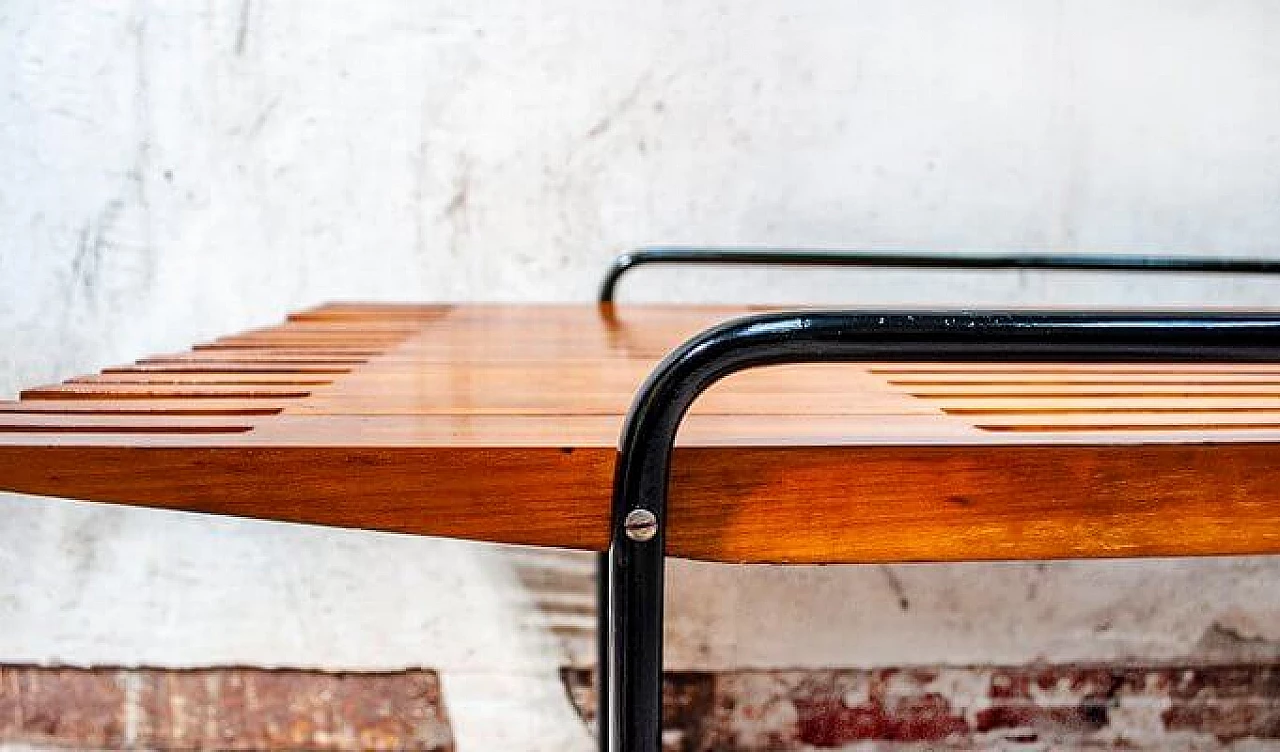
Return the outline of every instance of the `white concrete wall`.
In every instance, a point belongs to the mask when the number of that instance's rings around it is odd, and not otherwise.
[[[842,245],[855,247],[1101,250],[1271,255],[1280,230],[1280,9],[1268,0],[968,0],[813,0],[809,2],[336,2],[263,0],[193,3],[10,0],[0,11],[0,394],[274,319],[289,309],[331,298],[587,300],[610,254],[626,246],[656,242]],[[362,668],[428,665],[464,672],[545,672],[582,646],[553,637],[534,601],[529,570],[582,596],[586,562],[508,553],[480,546],[0,496],[0,662],[295,665]],[[1241,560],[787,569],[675,565],[669,624],[672,666],[853,664],[1162,658],[1230,653],[1233,639],[1280,639],[1280,564]],[[1275,301],[1280,281],[1132,277],[708,272],[673,274],[652,269],[627,280],[623,297],[942,303],[1264,304]]]

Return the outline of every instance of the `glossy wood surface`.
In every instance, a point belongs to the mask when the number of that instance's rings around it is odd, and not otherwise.
[[[24,392],[19,400],[0,404],[0,488],[29,493],[296,522],[596,550],[606,547],[614,448],[633,394],[659,358],[686,338],[746,308],[671,306],[334,304],[294,314],[288,321]],[[681,431],[674,467],[668,546],[671,555],[724,561],[836,562],[1280,553],[1280,364],[1156,364],[865,363],[774,367],[734,375],[699,399]]]

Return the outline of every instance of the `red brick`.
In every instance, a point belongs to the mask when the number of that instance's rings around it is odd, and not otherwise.
[[[38,744],[108,748],[120,748],[125,740],[125,695],[115,671],[89,672],[72,669],[38,669],[19,667],[0,667],[0,740]]]
[[[997,749],[1008,743],[1047,745],[1053,749],[1185,749],[1191,737],[1197,750],[1217,749],[1247,738],[1280,749],[1280,664],[1248,663],[1216,666],[1061,665],[1046,666],[910,667],[871,670],[833,669],[773,671],[684,672],[666,675],[664,708],[667,736],[681,752],[780,752],[787,750],[837,749],[858,744],[874,744],[876,749]],[[572,697],[581,704],[593,695],[590,671],[565,672]],[[1144,706],[1163,720],[1163,728],[1142,720]],[[1139,713],[1129,727],[1121,710]]]
[[[17,741],[103,749],[145,748],[155,750],[411,750],[417,752],[446,752],[452,749],[451,731],[444,713],[438,678],[432,671],[417,671],[377,674],[335,674],[322,672],[234,668],[184,671],[0,667],[0,742]]]

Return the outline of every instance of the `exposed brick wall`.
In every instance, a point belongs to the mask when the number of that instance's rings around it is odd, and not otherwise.
[[[240,668],[190,670],[45,668],[29,666],[0,666],[0,742],[46,745],[75,749],[122,750],[408,750],[419,752],[451,752],[453,743],[436,673],[429,671],[348,674]]]
[[[1213,666],[1082,666],[900,668],[667,673],[665,691],[666,739],[668,752],[772,752],[838,749],[853,750],[1280,750],[1280,662]],[[453,744],[438,677],[431,671],[350,674],[237,668],[178,671],[146,669],[85,669],[0,666],[0,742],[95,750],[405,750],[451,752]],[[566,669],[565,685],[584,718],[593,723],[594,689],[590,670]]]
[[[1102,749],[1151,750],[1280,749],[1280,663],[1221,666],[1151,667],[1086,666],[910,668],[667,673],[664,681],[665,742],[668,752],[747,752],[841,749],[1067,750]],[[594,723],[594,691],[592,671],[573,669],[563,672],[567,688],[583,716]]]

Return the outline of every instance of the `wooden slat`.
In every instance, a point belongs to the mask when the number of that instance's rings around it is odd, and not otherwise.
[[[287,321],[59,384],[26,390],[19,401],[0,403],[0,489],[200,512],[506,542],[600,550],[606,545],[611,476],[621,424],[637,389],[659,358],[685,338],[746,308],[658,306],[334,304],[294,314]],[[717,385],[697,402],[678,439],[667,545],[672,555],[728,561],[839,562],[1280,553],[1280,364],[866,363],[775,367],[738,374]]]
[[[1234,386],[1259,385],[1280,386],[1280,374],[1266,373],[1167,373],[1154,372],[1132,374],[1109,372],[1073,373],[1039,372],[1007,372],[1000,374],[917,374],[909,377],[891,376],[887,380],[891,385],[903,387],[956,387],[977,385],[994,387],[1007,385],[1022,386],[1089,385],[1120,386],[1163,385],[1204,386]]]
[[[923,374],[969,375],[994,374],[998,375],[1051,373],[1056,374],[1088,374],[1092,373],[1161,375],[1176,374],[1238,374],[1255,373],[1280,376],[1280,365],[1261,363],[1235,363],[1225,364],[1203,363],[1057,363],[1049,362],[1027,363],[966,363],[962,362],[944,363],[869,363],[865,366],[870,372],[892,378],[899,376],[917,377]]]
[[[153,399],[162,398],[185,399],[210,399],[214,398],[241,399],[295,399],[310,396],[312,387],[235,385],[113,384],[109,383],[99,384],[65,383],[58,385],[51,385],[24,390],[21,394],[22,399],[67,400],[94,399]]]
[[[1080,413],[1102,415],[1116,412],[1181,413],[1211,412],[1216,413],[1251,412],[1268,412],[1280,409],[1280,397],[1251,397],[1247,398],[1199,395],[1194,397],[1159,395],[1128,395],[1121,397],[1100,397],[1092,395],[1076,395],[1040,398],[998,396],[930,398],[927,403],[955,415]]]
[[[1145,396],[1246,398],[1257,397],[1280,397],[1280,385],[1262,384],[1237,385],[1233,384],[1150,383],[1144,384],[1099,384],[1095,383],[1025,384],[972,384],[945,386],[922,386],[898,387],[903,391],[918,397],[935,398],[996,397],[1003,396],[1033,399],[1078,396],[1101,397],[1141,397]]]
[[[333,378],[325,374],[214,372],[131,372],[113,371],[90,376],[75,377],[64,383],[71,384],[100,385],[116,384],[133,385],[196,385],[241,386],[299,386],[306,387],[325,386],[333,383]]]
[[[261,400],[210,399],[108,400],[25,399],[20,401],[0,402],[0,414],[40,414],[61,415],[92,414],[103,415],[135,415],[150,414],[204,416],[229,415],[275,415],[283,410],[283,404],[274,404]]]
[[[102,374],[270,374],[293,375],[333,375],[350,373],[353,365],[368,362],[362,359],[348,364],[294,364],[270,362],[245,363],[239,362],[157,362],[127,366],[110,367],[102,370]]]
[[[102,414],[0,413],[0,434],[29,433],[54,434],[218,434],[247,432],[254,426],[249,416],[201,416],[154,414]]]

